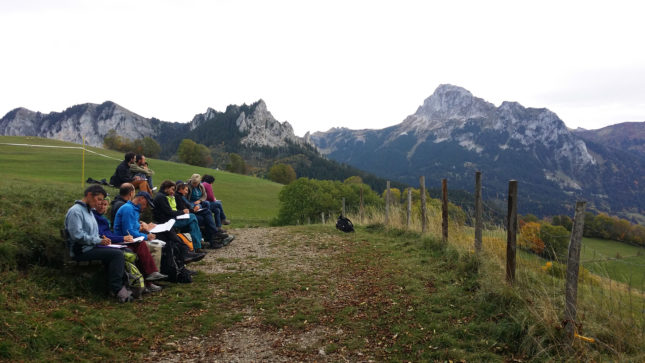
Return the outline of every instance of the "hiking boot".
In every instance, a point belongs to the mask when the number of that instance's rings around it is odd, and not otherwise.
[[[191,276],[197,275],[198,273],[198,271],[194,270],[192,270],[186,269]]]
[[[137,299],[141,298],[145,289],[145,287],[142,287],[138,286],[136,287],[132,287],[131,293],[133,298],[136,299]]]
[[[210,244],[209,248],[214,249],[218,249],[223,247],[224,245],[219,241],[214,241]]]
[[[230,223],[230,220],[226,219],[222,221],[222,224],[226,225],[230,225],[231,221]]]
[[[222,246],[226,246],[228,245],[233,241],[235,237],[233,236],[229,236],[221,242],[224,245]]]
[[[145,279],[145,281],[154,281],[166,279],[169,276],[160,273],[160,272],[155,271],[147,276]]]
[[[222,240],[228,237],[228,234],[225,233],[221,231],[218,231],[214,234],[213,239],[218,240]]]
[[[197,253],[200,253],[207,254],[207,251],[203,248],[199,248],[195,249],[196,254]]]
[[[121,286],[123,287],[116,293],[111,292],[111,295],[116,297],[116,298],[119,303],[123,303],[130,302],[133,300],[132,292],[128,290],[125,286]]]
[[[161,286],[150,283],[148,284],[147,284],[143,292],[145,294],[149,293],[158,292],[162,290],[163,289]]]
[[[184,263],[186,263],[186,264],[199,261],[205,257],[205,254],[203,253],[196,253],[190,252],[186,254],[186,258],[184,259]]]

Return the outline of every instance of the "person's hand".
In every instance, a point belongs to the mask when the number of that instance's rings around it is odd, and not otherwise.
[[[193,212],[196,212],[200,209],[199,206],[195,206],[193,210],[195,211]]]
[[[111,244],[111,240],[108,238],[104,236],[102,236],[100,244],[103,245],[107,245]]]
[[[138,231],[143,232],[144,232],[149,230],[148,225],[144,222],[141,221],[140,224],[140,230]]]
[[[149,242],[150,241],[156,239],[156,235],[152,233],[148,234],[147,238]]]
[[[124,236],[124,242],[133,242],[133,237],[130,235],[126,235],[128,236]]]
[[[149,223],[148,225],[147,223],[147,229],[148,231],[154,229],[156,226],[157,225],[153,223]]]
[[[187,209],[185,209],[183,210],[184,214],[188,214],[190,211]]]
[[[201,200],[198,200],[193,203],[197,204],[200,204],[201,202]]]

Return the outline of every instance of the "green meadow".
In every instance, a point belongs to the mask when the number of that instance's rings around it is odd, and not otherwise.
[[[98,153],[85,152],[83,172],[83,151],[78,149],[32,147],[2,145],[7,143],[18,144],[34,144],[59,147],[77,147],[81,145],[41,138],[0,136],[0,170],[2,170],[3,182],[9,182],[18,187],[30,184],[42,184],[50,187],[52,194],[61,188],[78,191],[77,198],[81,198],[83,189],[88,185],[83,182],[89,177],[99,180],[104,178],[108,181],[119,163],[123,160],[123,153],[90,147],[86,148]],[[278,194],[282,186],[268,180],[216,170],[161,160],[149,159],[149,165],[155,172],[153,183],[158,186],[163,180],[186,180],[194,173],[215,175],[213,187],[215,197],[223,202],[225,211],[236,227],[260,225],[268,225],[270,220],[278,213]],[[115,188],[105,187],[113,198],[118,192]]]
[[[605,276],[617,281],[625,283],[635,288],[645,291],[645,248],[616,241],[611,241],[593,238],[584,238],[582,244],[581,257],[582,265],[592,272],[601,276]]]
[[[579,304],[579,333],[594,342],[578,339],[567,345],[562,326],[564,298],[563,266],[558,263],[547,269],[542,260],[520,250],[516,285],[506,285],[504,268],[505,242],[502,229],[485,233],[482,258],[473,253],[471,228],[451,224],[449,245],[441,244],[439,213],[431,213],[429,233],[384,226],[378,220],[356,226],[356,234],[344,234],[335,230],[332,224],[265,228],[278,213],[280,185],[258,178],[160,160],[150,160],[156,186],[164,179],[184,180],[194,173],[215,175],[214,193],[222,201],[233,223],[233,233],[250,235],[245,250],[259,243],[274,254],[226,256],[218,252],[243,246],[243,238],[192,266],[203,271],[189,284],[166,284],[165,290],[129,304],[118,304],[105,293],[105,277],[99,268],[62,266],[62,240],[58,233],[70,204],[80,198],[87,178],[108,179],[124,155],[101,149],[89,148],[106,156],[86,152],[83,176],[81,150],[1,145],[5,143],[30,143],[55,146],[79,146],[65,142],[25,137],[0,137],[0,361],[69,361],[216,360],[232,348],[219,339],[229,333],[243,334],[254,331],[276,361],[644,361],[644,295],[613,284],[607,290],[606,281],[582,274]],[[611,270],[608,266],[633,266],[643,263],[641,250],[612,242],[585,239],[582,259],[584,267],[603,276],[610,272],[627,276],[626,270]],[[302,346],[298,342],[305,336],[318,336],[317,345]],[[253,342],[239,349],[254,349]]]

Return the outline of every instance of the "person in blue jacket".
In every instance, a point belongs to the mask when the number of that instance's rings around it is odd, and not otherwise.
[[[142,237],[146,240],[152,240],[156,238],[155,234],[151,233],[144,229],[139,221],[140,217],[140,212],[149,206],[154,209],[154,205],[150,196],[147,192],[138,192],[132,200],[127,201],[124,205],[120,207],[115,216],[113,229],[116,234],[124,236],[130,235],[135,238]]]
[[[146,290],[143,292],[156,292],[163,289],[159,286],[152,284],[152,281],[160,280],[168,277],[160,273],[156,265],[146,242],[142,242],[132,243],[134,238],[130,235],[123,236],[119,234],[111,232],[109,222],[103,214],[106,212],[108,204],[107,200],[104,200],[92,211],[99,227],[99,235],[107,237],[114,243],[118,243],[129,242],[128,246],[138,257],[136,264],[145,277],[145,282]]]
[[[108,237],[100,236],[97,222],[92,213],[92,209],[102,202],[107,195],[106,191],[99,185],[92,185],[85,189],[83,200],[77,200],[67,213],[65,219],[65,227],[69,240],[70,256],[77,261],[101,260],[106,267],[109,287],[119,302],[133,301],[132,293],[124,286],[125,262],[123,251],[104,247],[112,243]]]

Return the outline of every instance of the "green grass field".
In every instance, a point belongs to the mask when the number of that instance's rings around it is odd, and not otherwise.
[[[20,144],[33,144],[63,147],[77,147],[81,145],[54,140],[30,137],[20,137],[0,136],[0,168],[4,180],[16,185],[23,183],[45,183],[51,186],[52,192],[56,192],[56,187],[77,188],[79,200],[86,185],[83,181],[89,177],[99,180],[103,178],[109,181],[117,165],[123,158],[123,153],[89,147],[88,149],[107,156],[102,156],[89,152],[85,152],[85,164],[84,177],[82,170],[83,161],[82,151],[78,149],[50,148],[3,145],[7,143]],[[150,167],[156,172],[152,179],[157,186],[164,180],[186,180],[194,173],[215,175],[216,180],[213,185],[215,197],[223,202],[225,212],[235,227],[259,225],[268,225],[269,221],[277,215],[278,207],[278,194],[282,185],[263,179],[216,170],[161,160],[149,159]],[[113,197],[119,191],[108,187],[108,192]],[[70,206],[74,200],[69,200]]]
[[[590,238],[583,238],[581,257],[582,265],[594,273],[618,281],[630,284],[631,286],[639,289],[645,292],[645,248],[631,245],[621,242]]]
[[[564,286],[562,265],[556,273],[540,268],[545,263],[536,256],[519,251],[516,285],[506,285],[501,252],[504,237],[502,229],[484,235],[488,243],[480,259],[472,251],[472,231],[466,227],[452,226],[448,248],[440,243],[440,235],[385,228],[382,224],[358,225],[355,235],[337,232],[332,224],[258,229],[238,229],[235,233],[258,233],[246,245],[261,243],[281,252],[263,257],[234,255],[197,263],[197,267],[231,266],[223,271],[199,273],[192,284],[167,284],[167,289],[131,304],[119,305],[105,295],[105,278],[99,269],[61,267],[62,239],[57,235],[67,209],[85,187],[80,173],[81,157],[79,150],[0,145],[0,324],[0,361],[134,361],[164,359],[165,355],[152,357],[150,353],[170,354],[170,361],[182,361],[178,345],[190,353],[189,342],[215,342],[213,354],[221,348],[217,340],[225,331],[251,327],[270,337],[269,343],[289,361],[643,361],[643,295],[614,285],[607,291],[603,281],[582,285],[579,302],[580,334],[597,339],[597,344],[576,340],[572,348],[564,342],[562,324]],[[266,225],[277,214],[280,185],[265,180],[164,161],[150,159],[157,185],[164,179],[186,179],[193,173],[212,173],[216,176],[215,195],[222,199],[235,227]],[[85,177],[109,178],[122,157],[121,153],[96,150],[119,161],[87,153]],[[592,248],[614,258],[617,251],[625,259],[638,258],[638,250],[620,249],[608,241],[585,241],[584,261]],[[309,334],[325,336],[323,357],[318,350],[283,343],[280,337],[301,337]],[[0,143],[34,143],[64,146],[77,145],[35,138],[0,137]],[[243,247],[242,237],[227,248]],[[491,237],[499,237],[500,246],[490,244]]]

